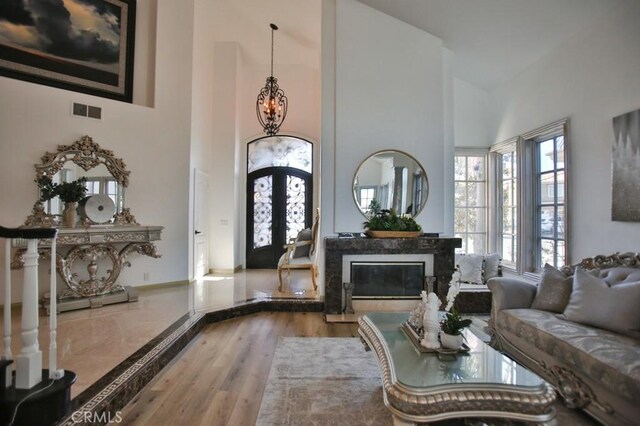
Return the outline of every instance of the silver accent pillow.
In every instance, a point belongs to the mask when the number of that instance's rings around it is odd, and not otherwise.
[[[564,311],[564,316],[571,321],[600,328],[640,339],[640,310],[637,305],[640,300],[640,282],[618,284],[612,287],[605,281],[588,273],[581,268],[576,268],[573,278],[573,290],[569,302]]]
[[[460,282],[474,284],[483,284],[482,276],[483,270],[483,263],[484,259],[482,255],[470,254],[455,254],[455,260],[456,264],[459,268],[460,276]]]
[[[484,255],[484,282],[486,282],[490,279],[499,276],[500,254],[496,253]]]
[[[538,284],[536,295],[532,303],[531,308],[541,310],[558,313],[562,313],[569,302],[572,291],[573,283],[573,277],[565,274],[549,264],[544,265],[541,282]]]

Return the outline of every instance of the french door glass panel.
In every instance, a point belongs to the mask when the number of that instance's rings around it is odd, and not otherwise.
[[[265,176],[256,179],[254,183],[254,226],[253,247],[257,248],[272,245],[272,228],[273,216],[272,211],[273,189],[273,176]]]

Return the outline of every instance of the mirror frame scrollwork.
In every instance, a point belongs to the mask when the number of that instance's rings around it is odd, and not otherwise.
[[[96,166],[104,165],[117,183],[122,186],[124,201],[124,189],[128,187],[130,171],[126,169],[126,165],[122,159],[114,156],[113,151],[101,148],[91,137],[85,135],[70,145],[58,145],[56,152],[46,152],[41,158],[41,164],[35,164],[36,180],[44,176],[52,177],[61,170],[68,161],[72,162],[87,172]],[[39,227],[49,227],[54,226],[56,222],[55,215],[46,212],[42,202],[38,200],[34,205],[32,212],[26,220],[24,226]],[[123,203],[123,208],[114,215],[113,223],[117,225],[138,225],[136,219],[130,212],[129,208],[125,208]]]
[[[98,166],[104,164],[115,180],[125,188],[128,187],[130,171],[126,170],[126,165],[122,159],[115,157],[113,151],[101,148],[90,136],[84,136],[70,145],[59,145],[56,152],[46,152],[41,158],[42,164],[35,166],[37,179],[45,175],[51,178],[62,169],[67,161],[71,161],[86,171]]]

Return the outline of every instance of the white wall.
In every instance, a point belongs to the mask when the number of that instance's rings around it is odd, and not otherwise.
[[[565,117],[571,118],[568,139],[571,158],[570,185],[571,206],[570,210],[572,239],[570,245],[572,262],[598,254],[609,254],[615,251],[639,251],[640,223],[611,222],[611,152],[613,140],[612,118],[640,108],[640,1],[618,11],[569,43],[553,51],[510,82],[492,93],[496,120],[492,139],[495,143]]]
[[[453,62],[453,52],[443,47],[443,117],[444,123],[443,180],[443,201],[442,205],[443,213],[443,235],[450,236],[454,236],[454,205],[455,207],[454,189],[455,121],[456,117],[454,93]]]
[[[141,224],[165,226],[158,249],[162,256],[159,260],[132,254],[132,266],[121,275],[121,283],[132,286],[183,280],[187,277],[189,167],[193,1],[157,0],[157,22],[146,15],[156,10],[155,1],[139,0],[137,15],[142,17],[138,22],[136,33],[140,56],[136,55],[136,67],[150,75],[136,73],[134,102],[145,104],[151,102],[153,107],[124,103],[11,79],[0,77],[0,182],[0,223],[5,226],[21,225],[36,200],[35,172],[33,166],[46,151],[55,151],[58,144],[70,144],[83,135],[89,135],[104,148],[113,150],[115,155],[122,158],[131,172],[130,184],[126,194],[126,203]],[[103,107],[103,120],[95,120],[71,117],[70,110],[73,101]],[[20,273],[14,273],[13,302],[20,301]],[[146,87],[149,80],[155,83],[152,95],[137,86]],[[151,274],[149,281],[143,282],[144,272]],[[0,257],[4,261],[3,244]],[[155,63],[149,65],[150,57]]]
[[[488,93],[463,80],[454,77],[453,82],[453,98],[455,147],[484,148],[490,146],[492,142],[490,134],[492,117],[491,112],[491,100]]]
[[[352,182],[357,166],[372,153],[384,149],[398,149],[413,155],[425,168],[429,181],[429,197],[425,208],[417,220],[427,232],[444,232],[444,164],[443,47],[440,39],[353,0],[344,0],[336,3],[335,58],[335,74],[335,103],[323,106],[323,114],[335,114],[335,141],[328,141],[335,144],[334,164],[323,164],[323,183],[331,182],[326,174],[335,173],[335,185],[323,187],[323,191],[335,192],[335,211],[323,209],[325,215],[334,215],[334,231],[361,231],[363,218],[353,201]],[[323,147],[331,136],[323,134]],[[323,162],[331,158],[323,156]]]
[[[210,97],[214,100],[211,118],[211,122],[215,123],[213,131],[213,155],[209,158],[212,168],[211,179],[213,195],[211,214],[212,221],[210,241],[212,242],[210,252],[211,268],[221,270],[232,270],[236,267],[234,236],[234,227],[240,222],[235,210],[236,182],[235,168],[240,159],[236,157],[236,142],[239,117],[237,115],[238,110],[237,99],[239,72],[239,50],[236,42],[214,42],[213,90]]]

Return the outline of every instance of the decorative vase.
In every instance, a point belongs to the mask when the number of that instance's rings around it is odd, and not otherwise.
[[[75,227],[77,220],[77,202],[67,202],[63,211],[62,216],[62,222],[63,226],[71,228]]]
[[[456,350],[461,348],[463,343],[463,334],[455,335],[451,335],[441,331],[440,334],[440,339],[441,343],[444,348]]]

